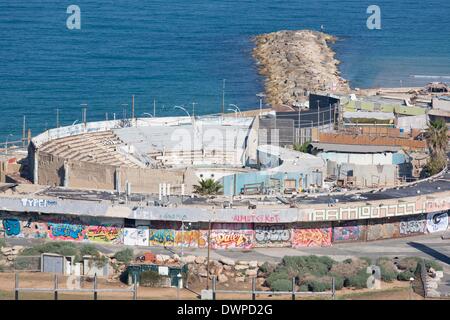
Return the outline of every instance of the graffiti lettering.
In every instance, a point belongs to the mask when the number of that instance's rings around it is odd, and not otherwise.
[[[247,234],[230,232],[231,233],[224,233],[214,234],[211,238],[211,245],[215,248],[249,248],[251,245],[251,241]]]
[[[21,198],[22,205],[25,207],[38,207],[42,208],[51,206],[55,206],[57,205],[57,201],[53,200],[41,199],[31,199],[23,198],[22,200]]]
[[[293,247],[300,247],[323,246],[331,246],[331,228],[319,228],[315,229],[293,229],[292,244]]]
[[[86,229],[86,238],[91,241],[105,242],[110,243],[120,243],[121,237],[121,228],[116,227],[98,226],[88,226]]]
[[[432,233],[437,232],[446,231],[448,227],[448,213],[446,212],[441,212],[437,213],[429,213],[427,216],[427,221],[426,223],[428,232]]]
[[[420,233],[424,233],[425,231],[425,225],[426,223],[421,214],[420,216],[416,217],[414,217],[401,221],[399,226],[400,234],[405,235]]]
[[[333,237],[334,241],[356,241],[360,240],[361,234],[361,227],[358,225],[347,225],[343,226],[337,226],[333,228]]]
[[[264,245],[269,245],[267,244],[276,245],[276,244],[283,245],[289,245],[289,241],[291,237],[291,233],[286,225],[270,225],[262,224],[255,226],[255,239],[258,245]]]
[[[84,240],[85,230],[83,225],[65,224],[53,223],[49,223],[49,237],[53,239],[62,240]]]
[[[3,227],[5,231],[5,235],[8,236],[16,236],[20,234],[20,229],[21,231],[19,220],[15,219],[7,219],[3,220]]]
[[[276,223],[280,222],[280,218],[279,215],[235,215],[231,218],[233,222],[244,223],[255,223],[253,222],[260,223]]]
[[[156,245],[154,246],[162,245],[167,246],[171,246],[174,244],[175,236],[175,231],[171,229],[152,229],[154,230],[150,230],[149,238],[149,242],[151,246]]]

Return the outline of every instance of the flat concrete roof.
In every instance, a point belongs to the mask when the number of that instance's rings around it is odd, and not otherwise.
[[[351,153],[373,153],[392,152],[396,152],[402,149],[396,146],[391,146],[369,145],[350,145],[342,144],[320,143],[311,143],[314,148],[328,152],[332,151],[336,152]]]

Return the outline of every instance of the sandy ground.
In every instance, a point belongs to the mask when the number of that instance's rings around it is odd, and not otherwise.
[[[337,299],[350,300],[422,300],[421,296],[411,292],[408,283],[396,281],[392,283],[383,283],[381,290],[376,291],[368,289],[358,290],[344,289],[337,292]],[[198,300],[199,288],[195,290],[184,289],[177,292],[177,288],[150,288],[138,287],[138,300],[144,300],[148,299],[157,300],[175,300],[178,298],[185,300]],[[19,287],[24,288],[53,288],[54,275],[43,273],[21,273],[19,277]],[[5,299],[14,299],[14,273],[0,273],[0,300]],[[109,293],[98,293],[98,300],[131,300],[133,296],[131,292],[123,292]],[[19,294],[19,299],[46,300],[53,299],[53,292],[46,293],[40,292],[35,293],[24,292]],[[93,293],[59,293],[59,299],[64,300],[68,299],[73,300],[93,300]],[[124,289],[131,288],[124,284],[116,282],[109,283],[104,279],[99,279],[98,284],[98,289]],[[230,300],[251,299],[251,294],[217,294],[216,298],[219,300]],[[256,300],[291,300],[291,295],[275,295],[273,296],[260,294],[256,296]],[[323,295],[319,296],[297,296],[295,300],[312,299],[331,299],[330,295]],[[67,287],[66,277],[59,276],[59,287],[63,288]],[[93,288],[93,282],[85,282],[81,288]]]

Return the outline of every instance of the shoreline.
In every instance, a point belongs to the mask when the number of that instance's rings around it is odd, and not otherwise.
[[[255,44],[253,51],[253,56],[257,63],[259,72],[265,79],[265,92],[267,102],[273,107],[302,103],[307,100],[307,92],[317,92],[350,93],[351,89],[347,80],[342,78],[338,67],[341,62],[335,58],[335,53],[329,45],[337,41],[336,37],[321,32],[309,30],[299,30],[295,31],[284,30],[255,36],[253,40]]]

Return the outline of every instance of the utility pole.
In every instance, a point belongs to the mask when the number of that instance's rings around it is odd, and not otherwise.
[[[132,113],[131,117],[133,120],[135,116],[135,112],[134,99],[134,95],[132,95]]]
[[[24,114],[23,119],[23,123],[22,138],[22,143],[23,147],[25,147],[26,135],[26,117]]]
[[[153,116],[156,117],[156,99],[153,99]]]
[[[225,85],[226,79],[223,79],[222,98],[222,114],[224,114],[225,108],[224,110],[225,106]]]
[[[299,105],[298,110],[298,142],[300,145],[301,141],[301,109]]]
[[[192,116],[195,117],[195,106],[197,103],[196,102],[192,102],[193,107],[192,112]]]
[[[56,128],[59,128],[59,108],[57,108],[56,111]]]
[[[318,124],[317,122],[318,129],[320,125],[320,102],[321,101],[317,100],[318,111],[317,116]]]
[[[86,104],[81,104],[82,108],[82,120],[84,124],[85,128],[86,127],[87,119],[87,106],[89,106],[85,103]]]

